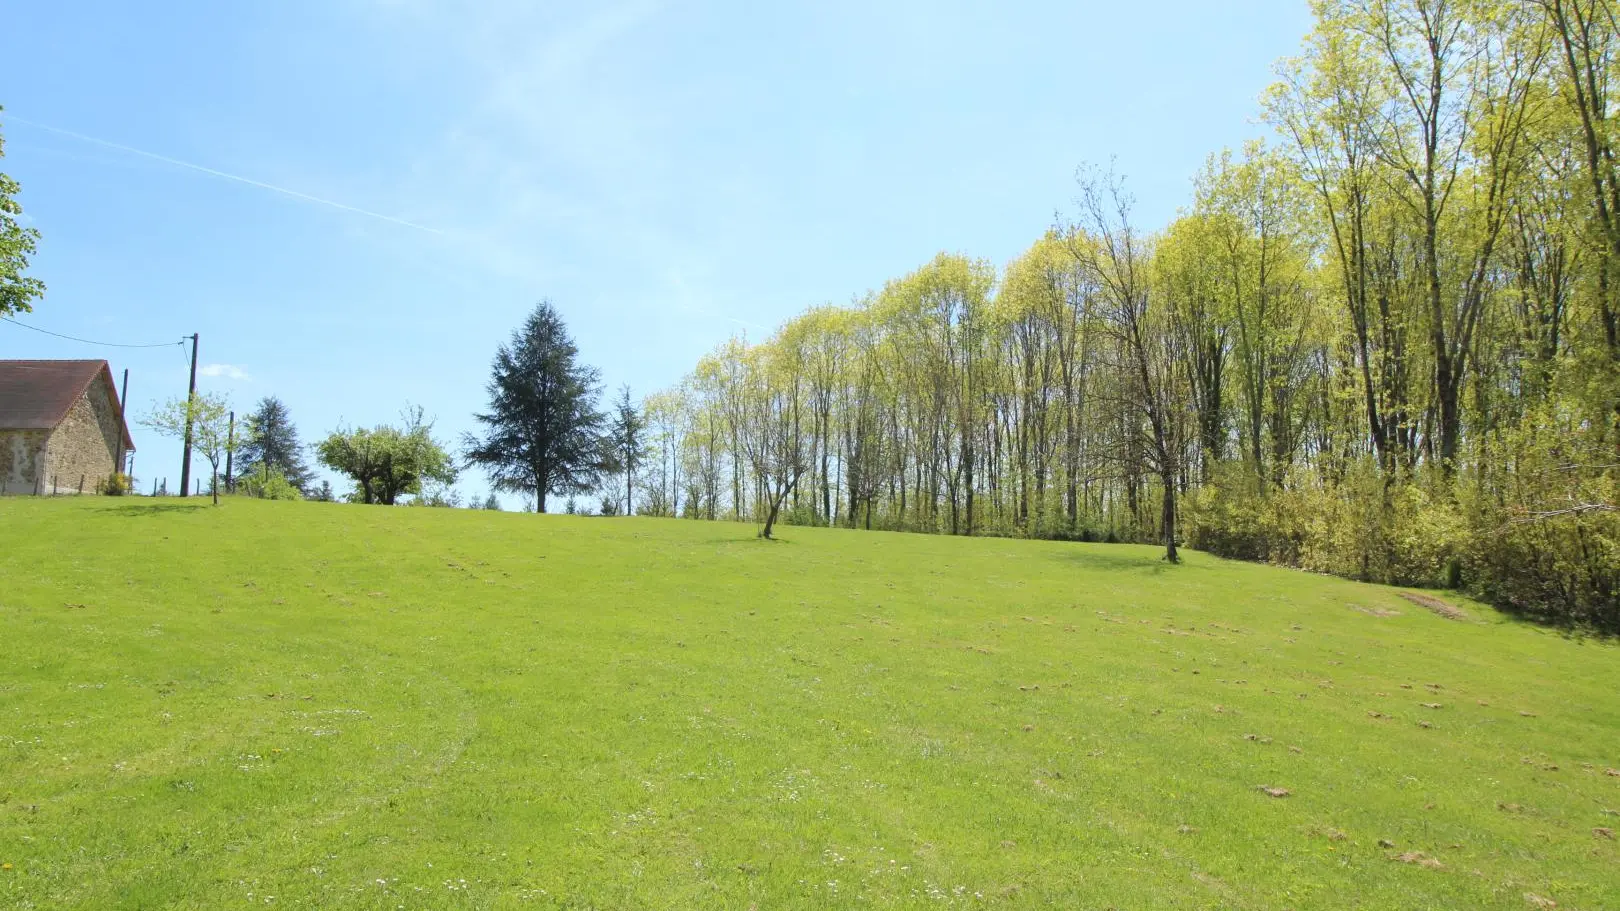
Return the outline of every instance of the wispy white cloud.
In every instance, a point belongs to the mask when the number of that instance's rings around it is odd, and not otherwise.
[[[403,219],[249,178],[77,132],[12,115],[7,116],[12,121],[91,144],[202,173],[211,176],[267,190],[293,198],[353,213],[434,234],[443,233],[437,229]]]
[[[242,368],[235,365],[219,363],[213,363],[198,368],[201,376],[213,378],[221,378],[238,381],[247,381],[251,379],[250,375]]]
[[[454,261],[546,291],[570,282],[606,249],[641,286],[631,294],[678,302],[681,313],[765,332],[765,328],[729,313],[738,304],[717,294],[716,281],[731,266],[715,253],[726,248],[725,239],[692,231],[695,220],[748,225],[762,187],[734,169],[691,169],[672,151],[695,110],[708,103],[694,88],[649,85],[645,58],[657,45],[671,10],[664,0],[624,0],[574,8],[512,0],[482,4],[480,16],[468,17],[460,5],[436,0],[360,0],[380,26],[432,34],[441,51],[453,57],[464,103],[454,108],[437,141],[422,146],[398,195],[427,207],[429,220],[446,228],[443,248]]]
[[[607,243],[659,271],[673,249],[688,245],[648,216],[668,196],[672,179],[664,152],[676,116],[642,93],[623,90],[638,39],[653,27],[664,8],[655,0],[628,0],[568,15],[551,5],[518,2],[486,4],[480,16],[469,18],[458,4],[394,0],[373,8],[391,23],[431,31],[444,49],[457,57],[468,100],[447,124],[439,140],[422,148],[404,197],[442,201],[434,220],[446,224],[452,249],[493,272],[546,284],[578,258],[555,241],[591,246]]]

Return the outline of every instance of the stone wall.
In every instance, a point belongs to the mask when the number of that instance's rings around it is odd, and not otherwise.
[[[77,493],[82,488],[85,493],[94,493],[116,468],[117,450],[121,432],[116,411],[106,384],[99,376],[74,405],[50,436],[46,459],[46,493],[53,487],[57,493]]]
[[[44,465],[44,451],[50,431],[38,430],[0,430],[0,493],[26,495],[44,492],[44,483],[38,473]]]

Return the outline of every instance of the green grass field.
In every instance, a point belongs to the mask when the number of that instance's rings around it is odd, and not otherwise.
[[[1183,567],[1161,565],[1153,548],[784,528],[772,544],[745,525],[306,504],[85,499],[0,500],[0,907],[11,908],[1125,908],[1459,908],[1620,908],[1620,777],[1620,649],[1503,620],[1474,604],[1468,621],[1445,620],[1384,588],[1189,554]]]

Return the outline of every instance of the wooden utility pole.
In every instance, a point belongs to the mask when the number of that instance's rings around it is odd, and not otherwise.
[[[127,394],[129,371],[127,367],[123,371],[122,383],[118,405],[118,414],[120,421],[117,446],[117,458],[115,462],[115,472],[124,473],[125,469],[124,435],[126,431],[127,423],[126,411],[127,407]]]
[[[190,485],[192,445],[193,440],[192,423],[192,413],[196,392],[196,381],[199,339],[199,334],[195,333],[190,338],[193,344],[193,350],[191,355],[188,394],[186,402],[186,416],[180,494],[181,498],[187,496]]]
[[[234,449],[234,411],[230,411],[229,416],[228,438],[226,452],[227,459],[225,484],[228,493],[234,492],[233,455]]]

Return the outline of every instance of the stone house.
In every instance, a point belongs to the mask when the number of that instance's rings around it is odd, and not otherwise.
[[[0,360],[0,494],[38,494],[96,492],[109,475],[119,469],[122,456],[134,449],[112,374],[106,360]]]

